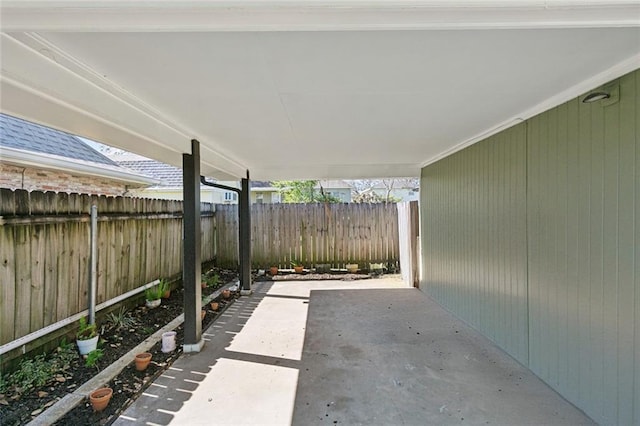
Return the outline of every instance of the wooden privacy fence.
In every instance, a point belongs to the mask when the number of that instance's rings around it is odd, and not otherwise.
[[[118,296],[156,279],[177,274],[182,270],[182,201],[175,201],[73,194],[0,189],[0,346],[87,309],[90,259],[90,205],[98,205],[98,249],[97,304]],[[214,258],[214,228],[213,205],[202,203],[202,260]]]
[[[291,259],[299,259],[308,267],[317,264],[330,264],[335,267],[340,267],[349,262],[356,262],[367,267],[369,262],[397,264],[399,259],[398,236],[398,221],[396,205],[392,203],[376,204],[253,204],[251,212],[252,251],[252,264],[254,268],[263,268],[272,265],[288,268]],[[217,230],[216,235],[217,261],[220,266],[232,267],[238,264],[238,220],[237,205],[216,205],[216,216]]]

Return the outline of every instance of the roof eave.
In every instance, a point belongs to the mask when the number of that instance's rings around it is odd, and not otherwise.
[[[141,186],[146,186],[158,184],[158,180],[124,170],[120,170],[96,163],[81,161],[49,154],[45,156],[39,153],[7,147],[1,147],[0,151],[2,162],[23,166],[61,171],[65,172],[97,177],[106,178],[122,182],[128,184],[133,184]]]

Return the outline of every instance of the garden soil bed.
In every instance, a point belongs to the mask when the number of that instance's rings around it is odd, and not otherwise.
[[[323,274],[314,273],[310,274],[281,274],[271,277],[271,280],[276,281],[309,281],[332,280],[341,280],[345,281],[358,280],[369,279],[373,277],[371,275],[359,274],[333,274],[329,273]]]
[[[85,360],[79,355],[75,356],[64,370],[60,371],[43,386],[24,391],[20,389],[10,388],[0,395],[0,423],[4,426],[25,424],[96,375],[98,371],[113,363],[156,331],[170,322],[183,312],[183,289],[173,289],[168,299],[163,299],[160,307],[153,309],[140,306],[130,310],[128,315],[136,321],[134,326],[117,329],[110,328],[106,322],[100,325],[101,342],[99,346],[104,354],[94,367],[85,367]],[[149,351],[153,355],[152,362],[144,372],[137,371],[133,362],[107,385],[115,391],[108,407],[100,413],[94,413],[88,401],[82,403],[60,420],[57,424],[105,425],[111,422],[159,375],[172,364],[182,352],[183,328],[182,324],[177,329],[176,351],[166,354],[161,351],[161,342],[156,343]],[[203,330],[218,316],[228,302],[224,303],[216,314],[207,304],[207,313],[203,322]],[[219,277],[221,283],[227,283],[237,279],[237,273],[223,270],[215,270]],[[211,286],[202,290],[203,296],[213,293],[218,286]],[[53,351],[47,358],[49,362],[55,358],[57,351]]]

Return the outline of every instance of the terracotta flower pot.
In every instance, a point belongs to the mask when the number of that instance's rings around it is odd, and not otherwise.
[[[274,266],[273,266],[271,267],[270,268],[270,274],[273,276],[278,274],[278,267]]]
[[[163,293],[162,298],[164,299],[168,299],[170,296],[170,290],[167,290]]]
[[[211,308],[213,311],[217,311],[219,308],[219,303],[217,302],[211,302],[210,304]]]
[[[94,410],[94,411],[98,412],[104,410],[107,406],[112,396],[113,392],[111,388],[101,388],[94,391],[89,395],[90,401]]]
[[[202,281],[201,284],[201,288],[204,289],[207,287],[207,283],[204,281]]]
[[[144,371],[148,366],[152,358],[152,354],[150,353],[140,353],[135,356],[135,360],[136,370],[140,371]]]
[[[224,299],[226,299],[230,298],[230,294],[231,296],[230,290],[226,289],[222,291],[222,295]]]
[[[300,274],[303,272],[304,268],[303,266],[294,266],[294,269],[295,273]]]
[[[206,311],[204,310],[202,310],[201,313],[201,320],[204,320],[206,315]]]

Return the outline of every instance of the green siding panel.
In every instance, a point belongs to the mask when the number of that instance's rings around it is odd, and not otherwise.
[[[584,104],[577,98],[422,169],[421,206],[423,257],[423,287],[439,302],[493,340],[591,417],[603,425],[640,425],[640,127],[640,71],[636,71],[604,86],[619,88],[619,102]]]
[[[637,88],[640,73],[635,72],[618,80],[620,101],[609,105],[599,103],[585,104],[576,99],[529,120],[527,134],[529,279],[530,369],[600,424],[637,424],[640,420],[634,412],[638,397],[637,372],[634,386],[634,363],[640,353],[634,353],[633,341],[637,338],[637,309],[638,277],[634,270],[638,262],[638,210],[633,208],[638,198],[637,160],[638,142],[636,110],[638,101]]]
[[[526,364],[528,359],[526,284],[526,143],[526,127],[521,125],[474,145],[424,169],[422,173],[422,222],[425,235],[423,241],[423,270],[425,287],[438,301],[489,337],[520,361]]]

